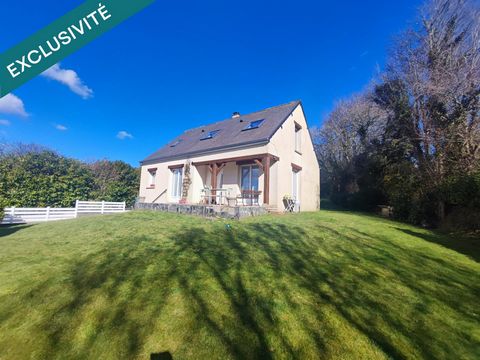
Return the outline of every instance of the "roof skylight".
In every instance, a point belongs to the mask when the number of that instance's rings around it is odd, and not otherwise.
[[[183,139],[179,139],[177,140],[170,145],[170,147],[175,147],[183,141]]]
[[[205,140],[213,138],[217,135],[220,130],[212,130],[214,131],[210,131],[204,134],[200,139],[201,140]]]
[[[258,128],[262,125],[265,120],[264,119],[260,119],[260,120],[251,121],[242,131],[254,129]]]

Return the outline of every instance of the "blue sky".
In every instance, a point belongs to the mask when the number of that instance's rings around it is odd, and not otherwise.
[[[302,99],[310,126],[319,125],[336,100],[361,90],[384,64],[392,38],[414,21],[420,1],[301,1],[165,1],[157,0],[154,4],[67,58],[47,76],[39,76],[13,92],[16,98],[10,97],[10,111],[0,107],[0,140],[43,144],[69,156],[88,161],[103,158],[123,160],[137,166],[138,162],[186,129],[226,118],[234,111],[246,113],[298,99]],[[27,0],[7,3],[0,12],[0,53],[6,50],[77,6],[81,1]],[[19,99],[23,102],[25,113],[21,114]]]

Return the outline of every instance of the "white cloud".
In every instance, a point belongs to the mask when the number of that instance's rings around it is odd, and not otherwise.
[[[123,140],[129,138],[129,139],[133,138],[133,135],[125,131],[119,131],[117,135],[117,138],[121,140]]]
[[[60,124],[55,124],[54,126],[57,130],[61,131],[65,131],[69,129],[65,126]]]
[[[57,81],[65,85],[73,92],[85,99],[89,98],[93,96],[93,90],[86,86],[75,71],[67,69],[62,69],[59,63],[52,66],[41,74],[45,77]]]
[[[0,125],[3,126],[9,126],[11,124],[9,120],[1,119],[0,120]]]
[[[25,110],[24,104],[22,100],[16,96],[10,93],[0,99],[0,113],[2,113],[22,116],[27,117],[28,115]]]

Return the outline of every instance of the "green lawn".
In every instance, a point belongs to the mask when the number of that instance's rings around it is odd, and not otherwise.
[[[399,223],[359,214],[323,211],[318,213],[252,218],[240,221],[213,221],[192,217],[149,212],[131,212],[126,214],[0,229],[0,359],[149,359],[152,353],[168,352],[176,359],[292,359],[419,359],[480,359],[480,270],[478,241],[470,238],[468,246],[458,245],[462,240],[438,235],[429,231]]]

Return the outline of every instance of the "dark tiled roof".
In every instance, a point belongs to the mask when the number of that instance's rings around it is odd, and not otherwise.
[[[267,143],[274,134],[287,118],[300,103],[300,101],[294,101],[283,105],[273,107],[253,113],[242,115],[238,118],[229,118],[225,120],[204,126],[188,130],[151,155],[144,159],[141,163],[149,163],[155,161],[163,161],[172,160],[176,158],[189,157],[199,154],[251,144]],[[265,120],[259,128],[242,131],[250,122],[263,119]],[[213,138],[206,140],[200,140],[207,132],[220,130]],[[178,145],[172,147],[175,142]]]

